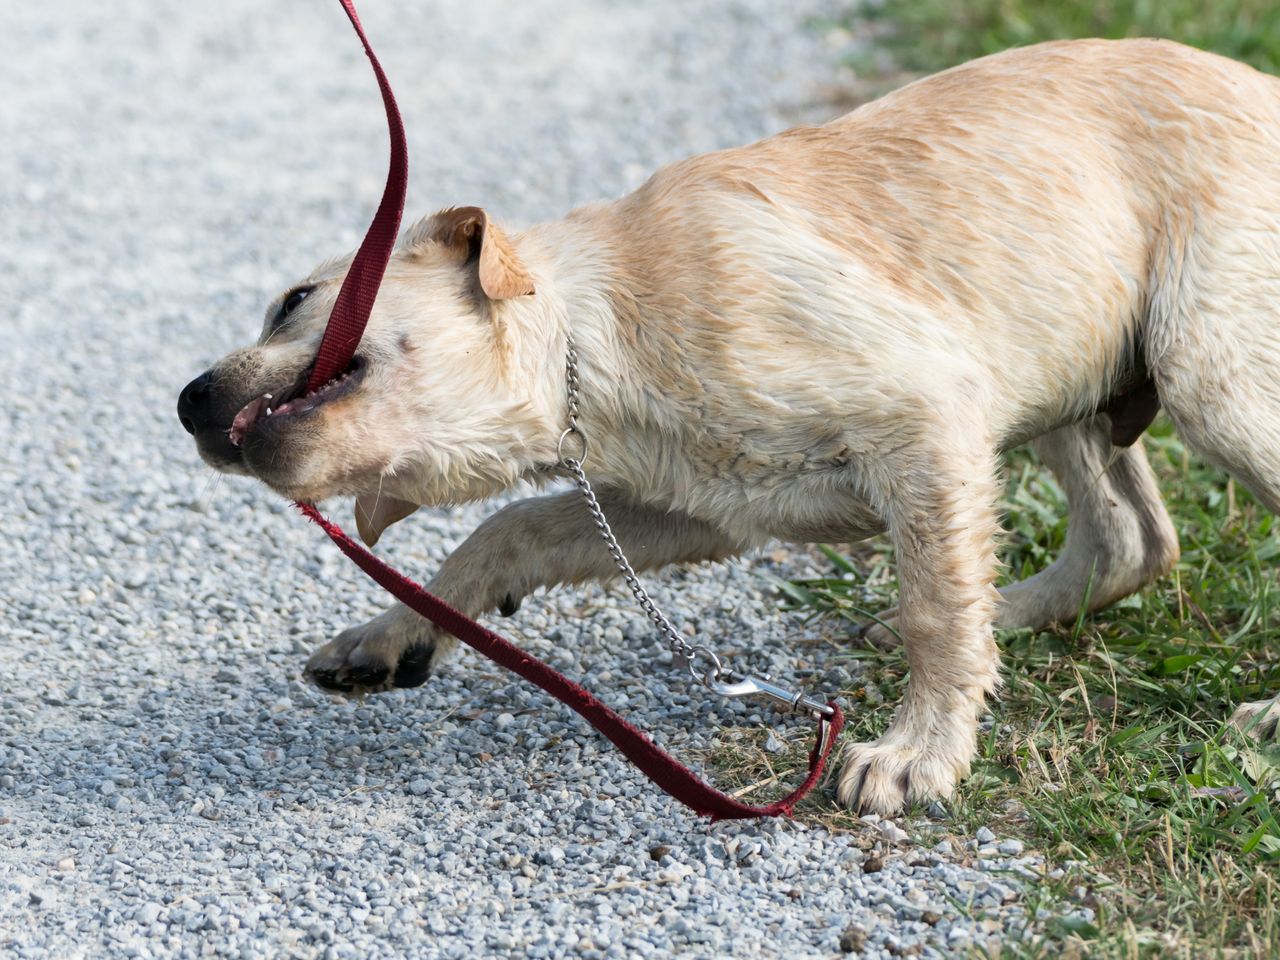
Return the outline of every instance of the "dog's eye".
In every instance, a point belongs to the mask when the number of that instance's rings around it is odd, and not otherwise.
[[[311,293],[311,288],[300,288],[291,292],[285,299],[280,309],[277,320],[279,321],[288,317],[307,297]]]

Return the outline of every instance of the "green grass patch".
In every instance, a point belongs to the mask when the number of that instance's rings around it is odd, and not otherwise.
[[[1069,947],[1088,956],[1145,957],[1269,956],[1280,935],[1280,755],[1224,723],[1236,704],[1280,693],[1280,591],[1274,559],[1280,554],[1280,524],[1233,481],[1189,455],[1162,420],[1145,441],[1182,541],[1183,555],[1175,571],[1154,586],[1106,610],[1041,632],[1016,632],[1000,636],[1007,685],[981,735],[975,768],[951,806],[949,819],[916,828],[968,836],[986,824],[1059,861],[1081,861],[1083,873],[1068,882],[1046,883],[1035,893],[1063,915],[1082,901],[1098,912],[1094,925],[1042,923],[1036,947],[1006,945],[1002,956],[1056,956]],[[1067,521],[1065,496],[1032,454],[1020,451],[1010,458],[1006,508],[1005,579],[1021,579],[1046,565],[1062,546]],[[833,568],[828,577],[779,586],[795,608],[853,625],[896,603],[891,546],[879,539],[845,552],[824,548]],[[862,662],[843,698],[850,704],[849,738],[871,739],[882,733],[905,686],[907,669],[903,653],[865,650],[851,637],[827,657]],[[724,746],[716,759],[723,775],[756,798],[797,779],[804,766],[804,731],[798,731],[789,751],[770,756],[760,747],[764,735],[744,734]],[[828,797],[814,800],[800,813],[838,830],[856,826]]]
[[[1090,37],[1112,38],[1153,37],[1168,38],[1229,56],[1273,73],[1280,70],[1280,5],[1273,0],[1106,0],[1088,3],[1077,0],[887,0],[853,6],[844,23],[860,35],[871,34],[877,58],[862,57],[854,65],[862,70],[883,67],[888,59],[896,70],[925,74],[1011,47],[1048,40]]]

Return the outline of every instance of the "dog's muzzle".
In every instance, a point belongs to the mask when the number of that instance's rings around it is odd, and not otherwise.
[[[240,450],[229,440],[228,431],[236,409],[216,387],[215,371],[211,369],[204,372],[185,386],[180,393],[177,404],[177,415],[184,429],[196,439],[198,449],[203,457],[213,465],[225,468],[242,464],[243,460]]]
[[[186,385],[179,394],[177,409],[179,420],[186,431],[194,437],[199,432],[212,426],[212,388],[214,376],[211,369],[201,374]]]

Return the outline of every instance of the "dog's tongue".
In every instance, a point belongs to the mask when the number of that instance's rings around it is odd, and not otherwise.
[[[247,432],[261,415],[271,398],[271,394],[264,394],[246,404],[236,415],[229,432],[229,438],[234,445],[239,446]]]

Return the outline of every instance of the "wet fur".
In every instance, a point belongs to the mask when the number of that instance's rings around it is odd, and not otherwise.
[[[670,165],[632,194],[508,236],[481,213],[444,212],[407,232],[381,293],[363,347],[370,373],[359,391],[220,467],[252,473],[291,497],[360,495],[362,507],[458,503],[551,477],[566,414],[564,356],[570,330],[582,355],[582,422],[592,441],[587,469],[637,569],[733,556],[771,540],[850,541],[887,529],[896,547],[902,593],[895,624],[912,667],[908,691],[883,739],[847,746],[838,795],[856,808],[890,814],[910,801],[947,796],[969,767],[984,699],[1000,685],[993,625],[1034,627],[1076,614],[1087,592],[1093,609],[1127,595],[1172,567],[1179,548],[1139,442],[1127,447],[1160,402],[1190,446],[1234,473],[1274,511],[1280,504],[1280,346],[1280,82],[1231,61],[1162,41],[1079,41],[1012,50],[921,81],[835,121]],[[430,588],[471,615],[512,608],[539,586],[607,579],[616,573],[573,493],[513,503],[486,521],[441,567]],[[1032,440],[1070,497],[1071,523],[1063,556],[1041,574],[996,593],[1000,452]],[[396,606],[317,650],[307,672],[329,689],[356,692],[420,683],[454,642]],[[230,409],[310,362],[345,265],[322,267],[298,317],[219,365]],[[374,540],[385,522],[368,513],[361,531]]]

